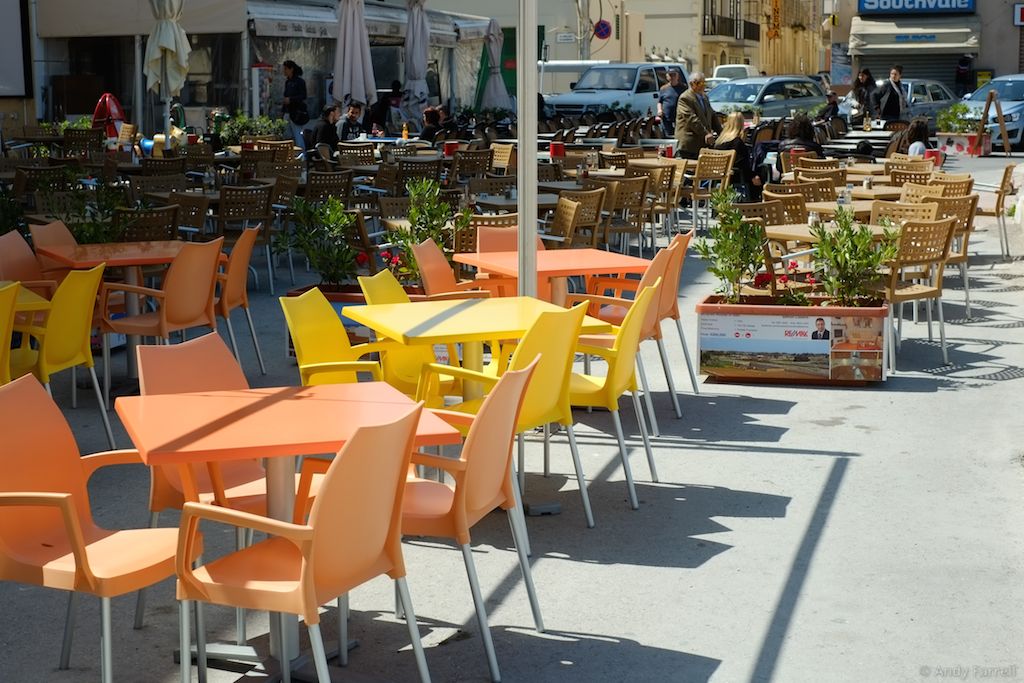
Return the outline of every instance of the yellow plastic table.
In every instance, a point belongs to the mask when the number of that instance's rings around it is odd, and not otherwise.
[[[470,299],[356,306],[347,306],[344,310],[345,316],[376,331],[379,335],[407,345],[420,344],[425,345],[463,343],[463,367],[479,371],[483,368],[483,342],[498,339],[513,339],[521,337],[542,312],[565,310],[558,306],[532,297],[502,297],[489,299]],[[588,334],[606,333],[613,329],[609,323],[588,316],[584,318],[582,332]],[[463,390],[465,399],[479,398],[483,392],[476,383],[466,382]]]
[[[15,304],[15,313],[44,312],[49,311],[51,306],[51,302],[38,294],[24,287],[19,287]],[[9,280],[0,280],[0,288],[4,288],[14,282]]]

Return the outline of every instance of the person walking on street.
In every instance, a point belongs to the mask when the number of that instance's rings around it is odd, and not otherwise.
[[[306,100],[307,96],[306,84],[302,76],[303,70],[293,60],[285,60],[282,65],[282,70],[286,79],[284,87],[284,95],[282,103],[282,112],[288,124],[288,132],[295,144],[303,152],[299,155],[304,157],[305,145],[302,130],[309,118]]]
[[[864,68],[859,72],[851,93],[859,111],[859,115],[851,116],[850,125],[858,126],[862,124],[865,117],[869,119],[874,118],[875,114],[873,98],[873,94],[877,87],[874,79],[869,69]]]
[[[666,137],[674,137],[675,120],[679,96],[686,90],[686,85],[683,80],[681,72],[675,68],[670,68],[668,72],[668,83],[659,90],[657,114],[661,121],[662,129]]]
[[[875,113],[885,122],[904,120],[909,111],[909,106],[906,95],[901,82],[902,66],[894,65],[890,70],[889,80],[875,91],[873,96]]]
[[[721,125],[705,92],[706,86],[704,73],[695,71],[690,77],[689,88],[678,97],[675,124],[675,137],[678,142],[679,156],[683,158],[697,158],[701,148],[708,147],[714,143],[722,129]]]

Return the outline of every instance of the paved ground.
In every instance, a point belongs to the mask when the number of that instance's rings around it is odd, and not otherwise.
[[[674,368],[685,416],[673,417],[653,347],[645,349],[662,431],[655,448],[662,484],[650,484],[638,438],[631,439],[642,508],[629,511],[607,413],[580,413],[578,430],[598,528],[585,530],[565,442],[556,436],[551,478],[529,475],[527,500],[562,502],[562,515],[529,519],[535,576],[549,632],[535,633],[505,521],[495,513],[474,530],[474,554],[488,606],[502,672],[506,681],[920,681],[958,676],[960,680],[1024,677],[1023,628],[1015,607],[1024,601],[1020,567],[1024,561],[1019,384],[1023,377],[1024,263],[1000,261],[995,232],[982,223],[972,247],[973,320],[964,319],[960,278],[946,280],[951,364],[943,367],[937,344],[927,343],[924,325],[907,325],[898,376],[875,388],[843,389],[700,384],[700,395],[691,394],[681,361]],[[434,681],[484,681],[488,675],[459,552],[450,546],[417,541],[405,544],[409,581]],[[71,671],[56,671],[65,596],[55,592],[0,584],[0,681],[94,681],[98,679],[98,602],[82,601]],[[415,672],[403,624],[392,617],[393,592],[382,578],[353,593],[352,635],[361,641],[342,680],[413,680]],[[177,666],[170,660],[178,623],[170,580],[152,592],[146,628],[131,630],[132,597],[114,601],[114,669],[120,681],[177,681]],[[142,466],[116,467],[95,477],[90,490],[96,517],[107,526],[145,525],[148,475]],[[254,299],[269,375],[260,377],[248,346],[242,362],[255,386],[296,383],[295,365],[283,356],[283,322],[277,302],[263,292]],[[67,379],[54,386],[84,452],[106,447],[93,405],[86,399],[69,409]],[[681,292],[687,310],[714,286],[696,256],[688,258]],[[234,616],[229,610],[208,610],[210,638],[233,636]],[[996,158],[963,164],[984,181],[996,182],[1004,160]],[[266,647],[266,617],[250,614],[250,632]],[[207,547],[222,550],[231,542],[225,531],[210,528]],[[540,472],[540,446],[530,447],[529,472]],[[1014,227],[1014,254],[1024,254],[1024,232]],[[236,680],[237,674],[212,672],[210,681]],[[323,625],[328,637],[335,633],[331,609]],[[670,355],[679,362],[679,344],[669,335]],[[122,446],[129,441],[111,413]],[[686,325],[692,347],[696,321]]]

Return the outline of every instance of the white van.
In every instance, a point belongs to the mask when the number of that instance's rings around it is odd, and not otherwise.
[[[715,67],[713,75],[713,78],[722,78],[730,80],[760,76],[760,74],[756,67],[748,64],[726,64]]]
[[[662,63],[613,63],[593,65],[584,72],[569,93],[546,95],[546,104],[552,107],[558,114],[566,116],[578,116],[585,113],[598,113],[610,109],[627,107],[642,116],[649,111],[653,113],[657,109],[658,91],[668,80],[667,71],[671,69],[679,70],[684,82],[688,82],[688,74],[683,64]]]

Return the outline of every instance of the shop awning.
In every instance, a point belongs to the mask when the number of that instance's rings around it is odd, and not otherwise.
[[[858,16],[852,17],[849,44],[849,53],[855,55],[894,54],[908,50],[917,54],[926,53],[978,53],[981,28],[980,21],[973,16],[885,19],[866,19]]]
[[[80,0],[38,0],[37,19],[38,34],[40,38],[60,38],[149,35],[155,22],[149,3],[136,0],[103,0],[99,2],[84,2]],[[204,0],[200,2],[185,2],[180,24],[188,34],[233,33],[241,32],[245,26],[245,4],[239,0]]]

